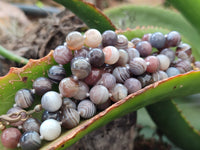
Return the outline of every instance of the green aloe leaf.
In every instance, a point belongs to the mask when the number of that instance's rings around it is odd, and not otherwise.
[[[200,51],[198,50],[200,46],[200,37],[198,33],[196,30],[182,15],[171,10],[155,7],[141,6],[125,5],[118,7],[114,8],[110,8],[104,11],[104,12],[119,29],[124,29],[122,30],[129,28],[133,29],[139,27],[137,26],[142,27],[144,26],[145,28],[153,26],[155,28],[164,28],[169,30],[170,31],[176,30],[182,34],[192,46],[193,50],[193,54],[194,54],[196,58],[200,58]],[[192,7],[188,10],[192,11]],[[176,3],[176,0],[172,1]],[[183,4],[186,1],[182,1]]]
[[[73,12],[88,25],[88,27],[92,28],[96,28],[97,29],[101,32],[102,32],[109,29],[110,30],[115,30],[115,27],[107,16],[106,16],[97,8],[93,5],[89,3],[85,2],[81,0],[53,0],[61,4]]]
[[[187,20],[191,22],[191,24],[195,27],[199,34],[200,34],[200,19],[199,21],[200,15],[199,11],[200,9],[200,1],[196,0],[183,0],[185,1],[181,0],[167,0],[167,2],[168,2],[174,6],[176,8],[184,15]]]

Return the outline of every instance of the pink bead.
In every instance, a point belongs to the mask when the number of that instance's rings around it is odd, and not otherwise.
[[[80,32],[76,31],[72,31],[74,32],[70,32],[66,37],[66,39],[67,47],[71,50],[77,50],[81,49],[84,44],[84,38],[83,36]]]
[[[71,51],[65,46],[61,45],[61,46],[56,47],[55,52],[54,50],[53,56],[56,62],[63,65],[68,63],[69,62],[70,62],[73,56],[72,51]]]
[[[21,136],[21,132],[16,128],[8,128],[4,130],[3,131],[1,135],[1,141],[4,147],[5,146],[7,148],[16,148],[18,143]]]
[[[150,73],[154,73],[154,72],[158,71],[160,63],[159,64],[159,59],[155,56],[149,56],[145,58],[145,60],[147,63],[147,67],[146,71]]]
[[[85,34],[85,44],[90,47],[95,48],[99,46],[102,41],[102,36],[100,32],[98,30],[94,29],[90,29],[86,31]]]
[[[103,49],[103,50],[105,57],[105,63],[109,64],[113,64],[117,62],[119,58],[119,51],[117,50],[118,49],[113,46],[108,46]]]

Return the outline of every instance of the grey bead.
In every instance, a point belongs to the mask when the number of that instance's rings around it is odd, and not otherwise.
[[[25,132],[30,131],[34,131],[39,133],[40,123],[37,119],[33,118],[30,118],[28,119],[24,122],[22,128],[23,126],[23,131]]]
[[[22,108],[27,108],[31,106],[34,100],[34,99],[33,95],[30,90],[26,89],[22,89],[18,91],[17,92],[15,96],[15,101],[17,105],[18,106]]]
[[[180,74],[180,72],[177,68],[173,67],[169,67],[166,71],[166,72],[168,76],[169,77],[170,77]]]

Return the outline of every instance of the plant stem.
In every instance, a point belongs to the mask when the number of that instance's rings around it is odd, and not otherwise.
[[[13,53],[9,51],[0,45],[0,55],[1,55],[6,58],[10,60],[14,61],[21,64],[27,64],[28,63],[28,59],[24,58],[20,56],[16,55]]]

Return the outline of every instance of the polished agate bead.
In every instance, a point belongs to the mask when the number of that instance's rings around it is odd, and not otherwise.
[[[179,45],[181,41],[181,36],[179,32],[175,31],[172,31],[168,33],[166,37],[166,43],[168,47],[174,47]]]
[[[152,50],[152,47],[150,43],[146,41],[140,41],[142,42],[138,42],[138,45],[137,43],[136,48],[139,52],[141,57],[145,57],[151,54]]]
[[[148,85],[153,83],[152,76],[151,74],[146,73],[136,78],[141,82],[142,87],[144,87]]]
[[[25,112],[22,112],[20,111],[26,111],[19,107],[14,107],[10,109],[7,111],[7,114],[17,113],[21,112],[22,113],[19,114],[23,117],[21,118],[22,120],[18,121],[14,123],[10,123],[10,125],[18,127],[18,126],[22,125],[25,120],[24,121],[23,119],[25,119],[27,116]],[[17,116],[16,115],[12,115],[11,118],[16,118]]]
[[[27,108],[31,106],[34,101],[34,99],[33,95],[30,90],[26,89],[21,89],[20,91],[19,89],[15,95],[15,102],[17,105],[18,106],[22,108]]]
[[[87,84],[81,81],[79,81],[79,88],[77,93],[73,98],[77,100],[81,100],[86,98],[89,91],[89,88]]]
[[[61,121],[61,112],[59,110],[55,112],[50,112],[46,110],[42,113],[42,121],[44,121],[48,119],[55,119],[53,120]]]
[[[84,44],[84,38],[82,34],[80,32],[76,31],[74,31],[70,32],[66,37],[66,39],[67,47],[71,50],[77,50],[81,49]]]
[[[142,40],[139,38],[134,38],[130,41],[135,45],[136,45]]]
[[[180,73],[185,73],[192,70],[193,69],[191,65],[190,61],[186,60],[182,60],[178,62],[175,64],[175,66],[178,70],[179,68]]]
[[[89,100],[82,100],[78,105],[77,110],[79,113],[81,117],[85,119],[90,118],[96,114],[96,106]]]
[[[37,119],[33,118],[28,118],[23,124],[22,128],[24,132],[30,131],[34,131],[39,133],[40,123]]]
[[[115,77],[117,82],[120,83],[124,83],[125,81],[126,80],[131,77],[129,69],[126,67],[117,67],[113,70],[113,74]]]
[[[176,50],[176,56],[179,58],[184,60],[189,59],[192,54],[191,46],[185,43],[183,43],[179,45]]]
[[[128,63],[129,59],[129,57],[128,52],[122,49],[119,49],[119,58],[116,64],[120,66],[124,66]]]
[[[2,131],[1,136],[1,142],[3,146],[7,148],[12,148],[10,149],[15,148],[16,148],[21,136],[21,132],[16,128],[11,128],[13,127],[9,128],[8,128]]]
[[[129,58],[129,63],[133,58],[137,57],[140,57],[140,54],[138,50],[134,48],[129,48],[125,51],[127,51]]]
[[[103,74],[102,75],[102,76],[98,82],[97,81],[97,85],[102,85],[106,87],[106,88],[110,90],[111,89],[116,85],[116,79],[114,75],[110,73],[105,73]]]
[[[72,97],[76,95],[79,89],[79,85],[78,82],[74,81],[73,78],[69,77],[62,79],[60,83],[59,84],[59,90],[60,94],[64,97]]]
[[[93,50],[92,48],[88,54],[89,61],[92,66],[95,67],[99,67],[103,65],[105,61],[105,57],[103,51],[101,49],[95,48]]]
[[[54,140],[58,137],[60,136],[61,132],[61,127],[60,122],[57,121],[53,119],[48,119],[43,122],[42,123],[40,127],[40,134],[42,138],[48,141],[50,141]]]
[[[119,36],[118,34],[117,42],[115,46],[116,48],[121,49],[127,49],[128,47],[128,40],[126,36],[120,34]]]
[[[80,116],[77,110],[76,110],[72,108],[66,108],[66,106],[64,110],[63,108],[62,115],[62,126],[67,129],[70,129],[75,127],[79,124],[80,120]]]
[[[167,73],[161,70],[158,71],[152,74],[152,81],[154,82],[158,82],[156,81],[162,80],[168,78],[168,77]]]
[[[166,72],[168,76],[169,77],[170,77],[180,74],[180,72],[177,68],[173,67],[169,67],[166,71]]]
[[[152,34],[150,33],[146,33],[148,34],[144,34],[142,38],[142,41],[148,41],[149,43],[150,39],[150,38]]]
[[[66,77],[66,72],[64,68],[62,68],[64,67],[59,65],[55,65],[51,67],[48,71],[48,76],[51,81],[55,83],[59,83],[62,79]]]
[[[128,90],[128,94],[134,93],[135,92],[141,89],[142,87],[142,86],[139,80],[135,78],[131,78],[127,79],[124,83],[124,85]]]
[[[168,57],[170,61],[171,64],[175,59],[175,53],[172,49],[168,48],[166,48],[164,49],[159,53],[167,56],[168,56]]]
[[[117,35],[114,31],[110,30],[107,30],[103,32],[102,37],[102,43],[103,47],[109,46],[113,46],[116,45],[118,36]]]
[[[159,70],[160,64],[159,59],[155,56],[149,56],[145,58],[145,60],[147,63],[147,67],[146,71],[150,73],[153,73]]]
[[[90,93],[90,99],[93,103],[99,105],[97,104],[102,104],[106,102],[109,98],[109,93],[106,87],[102,85],[95,85],[97,86],[93,86],[91,89],[89,95]]]
[[[33,83],[33,89],[34,89],[36,94],[40,96],[41,96],[52,89],[52,84],[50,80],[48,78],[44,77],[40,77],[36,79]]]
[[[170,60],[169,59],[166,55],[160,54],[158,55],[157,56],[158,60],[159,58],[160,68],[158,69],[163,70],[167,70],[170,65]]]
[[[152,34],[150,38],[150,42],[153,48],[154,47],[158,49],[161,49],[165,47],[165,43],[166,39],[165,40],[165,35],[162,35],[164,34],[160,32],[156,32]]]
[[[104,52],[105,58],[105,63],[110,64],[114,64],[118,61],[119,57],[119,51],[117,50],[118,49],[113,46],[106,46],[108,47],[104,47],[102,51]]]
[[[82,57],[86,58],[88,56],[89,50],[87,47],[83,47],[79,50],[75,50],[74,53],[74,57]]]
[[[91,70],[91,66],[89,62],[84,58],[82,57],[77,57],[79,58],[74,58],[71,62],[71,70],[73,75],[78,79],[83,79],[88,76]]]
[[[66,46],[62,45],[61,45],[57,47],[56,47],[54,51],[53,56],[55,60],[58,64],[62,64],[62,65],[66,64],[71,61],[71,60],[73,56],[72,51],[69,50]]]
[[[143,58],[139,57],[135,57],[137,58],[133,58],[130,62],[129,64],[130,70],[130,72],[135,75],[140,75],[142,74],[146,71],[147,67],[147,63],[146,62]]]
[[[50,112],[54,112],[60,109],[60,108],[62,104],[62,99],[60,94],[54,91],[50,91],[46,93],[42,96],[41,100],[41,104],[44,109]]]
[[[98,30],[94,29],[90,29],[86,31],[84,35],[85,39],[85,41],[84,41],[86,45],[92,48],[98,47],[99,45],[102,41],[102,36],[100,32]]]
[[[25,132],[20,139],[20,145],[22,149],[23,150],[38,150],[41,146],[41,141],[40,136],[37,132],[33,131],[27,131],[29,132]]]
[[[84,81],[87,85],[92,86],[96,84],[101,77],[103,72],[103,70],[101,69],[96,68],[92,68],[91,72],[90,73],[84,80]]]
[[[111,99],[112,101],[116,102],[120,100],[125,98],[126,96],[127,98],[128,93],[128,89],[122,84],[119,83],[115,85],[115,86],[111,91],[112,96]]]
[[[71,108],[76,109],[76,103],[69,98],[64,98],[63,101],[62,109],[66,107],[67,108]]]

